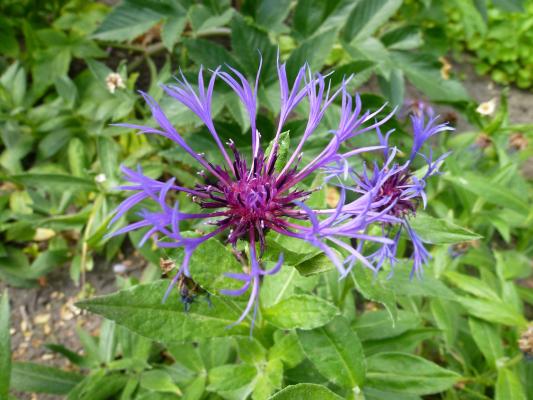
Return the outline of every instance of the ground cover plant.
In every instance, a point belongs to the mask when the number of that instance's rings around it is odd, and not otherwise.
[[[506,87],[499,98],[477,104],[453,71],[448,54],[456,45],[441,39],[447,29],[498,35],[492,24],[496,12],[526,20],[525,2],[463,2],[459,11],[477,17],[459,19],[451,29],[441,18],[456,2],[381,0],[339,1],[297,0],[230,1],[126,0],[110,6],[97,1],[2,1],[0,37],[0,279],[3,290],[0,303],[0,399],[27,398],[30,394],[71,399],[533,399],[532,267],[533,235],[531,148],[533,125],[510,122]],[[46,343],[46,351],[67,359],[67,368],[16,357],[14,296],[48,286],[59,274],[66,275],[76,288],[79,348],[67,348],[62,340]],[[97,268],[117,270],[114,292],[96,296],[88,280]],[[86,315],[102,316],[97,332],[80,327]],[[495,49],[486,55],[498,60],[503,53]],[[483,23],[484,6],[489,7],[489,23]],[[140,264],[130,271],[123,265]]]
[[[489,75],[494,82],[501,84],[507,84],[512,83],[523,89],[529,89],[532,84],[531,66],[533,56],[531,52],[531,26],[533,19],[533,2],[529,1],[520,2],[504,1],[487,2],[483,1],[457,1],[453,0],[437,2],[409,1],[400,12],[404,18],[410,15],[416,15],[418,22],[426,31],[426,35],[433,36],[437,48],[448,47],[452,50],[452,57],[459,62],[471,62],[479,75]]]

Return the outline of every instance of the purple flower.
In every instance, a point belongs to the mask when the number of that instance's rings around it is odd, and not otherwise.
[[[239,241],[245,242],[249,248],[247,261],[242,254],[240,258],[246,265],[241,272],[227,275],[243,283],[241,289],[221,291],[225,295],[240,296],[249,291],[249,300],[237,324],[251,311],[256,312],[261,276],[275,274],[283,265],[282,253],[272,270],[264,270],[261,260],[267,246],[266,233],[270,231],[306,241],[324,252],[344,277],[357,261],[376,271],[381,267],[380,259],[390,259],[398,240],[386,234],[374,236],[367,233],[371,224],[380,224],[385,227],[403,222],[405,214],[414,212],[413,199],[423,193],[424,178],[416,181],[408,171],[410,161],[402,167],[388,167],[393,156],[381,170],[376,166],[372,174],[357,175],[349,166],[349,159],[362,153],[377,150],[388,151],[388,133],[384,139],[379,129],[393,114],[378,121],[376,117],[382,109],[372,113],[363,109],[360,97],[349,95],[345,80],[337,91],[331,91],[325,77],[319,74],[313,75],[307,66],[303,66],[292,83],[288,82],[284,64],[277,64],[281,102],[277,126],[270,152],[266,155],[256,123],[258,107],[257,91],[259,71],[253,85],[238,71],[230,67],[228,73],[218,68],[213,71],[206,88],[203,72],[200,68],[196,91],[182,74],[175,85],[163,86],[164,92],[186,106],[203,121],[224,159],[224,165],[214,165],[202,155],[195,152],[172,125],[156,101],[147,94],[142,93],[159,127],[119,124],[145,133],[161,135],[173,141],[196,161],[200,169],[199,180],[193,188],[177,185],[174,178],[164,182],[145,177],[140,168],[135,171],[122,167],[128,183],[120,188],[134,193],[120,204],[112,221],[116,221],[141,201],[149,200],[157,204],[157,211],[143,209],[139,214],[140,220],[118,230],[112,236],[141,228],[149,228],[141,242],[155,236],[159,247],[181,247],[184,251],[184,258],[177,274],[166,293],[165,298],[181,275],[190,276],[189,263],[193,252],[205,241],[219,234],[236,249]],[[233,90],[246,109],[250,120],[252,151],[248,158],[241,154],[231,140],[224,144],[217,133],[211,110],[211,102],[216,79],[222,80]],[[359,197],[346,203],[345,188],[341,188],[341,200],[335,209],[312,209],[305,203],[311,193],[302,183],[308,176],[326,172],[329,180],[349,175],[357,180]],[[304,132],[286,162],[278,166],[281,135],[284,125],[300,103],[306,101],[309,109]],[[326,111],[339,96],[341,105],[340,119],[336,128],[329,132],[328,141],[322,150],[305,165],[301,165],[302,153],[308,138],[319,133],[319,128]],[[347,141],[363,133],[379,131],[381,145],[352,149],[345,146]],[[181,221],[205,220],[213,229],[198,237],[183,236],[180,230]],[[172,203],[170,193],[186,193],[202,210],[197,213],[182,213],[177,202]],[[415,125],[416,152],[423,141],[443,128]],[[378,243],[382,253],[364,257],[361,244],[352,248],[351,241]],[[428,257],[424,249],[416,254],[422,262]],[[428,176],[436,172],[438,159],[429,170]],[[420,242],[413,232],[413,243]]]
[[[397,148],[389,148],[388,141],[390,132],[384,137],[377,128],[379,141],[385,148],[384,153],[387,158],[381,167],[375,161],[370,172],[365,165],[361,174],[354,172],[350,173],[355,183],[353,190],[363,195],[374,193],[374,201],[371,206],[371,211],[382,213],[382,220],[386,215],[391,219],[380,221],[383,236],[392,239],[392,243],[385,243],[368,257],[378,271],[387,260],[393,269],[396,262],[396,252],[401,231],[405,231],[413,247],[413,265],[411,276],[415,275],[420,276],[423,271],[423,265],[428,263],[430,256],[422,241],[409,224],[409,217],[415,214],[421,203],[424,209],[427,204],[427,197],[425,191],[426,181],[429,177],[439,174],[439,169],[442,163],[449,153],[444,154],[434,161],[431,148],[426,156],[419,153],[425,142],[431,137],[439,133],[454,129],[444,124],[435,125],[438,117],[434,117],[432,111],[427,119],[425,113],[411,114],[411,120],[413,132],[413,145],[408,159],[404,164],[393,163],[397,155]],[[420,178],[414,174],[412,167],[412,161],[418,153],[426,162],[427,168]],[[357,245],[362,248],[363,241]]]

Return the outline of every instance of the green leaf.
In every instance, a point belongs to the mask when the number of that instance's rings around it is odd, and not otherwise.
[[[423,400],[420,396],[408,394],[400,394],[396,392],[374,389],[375,388],[364,387],[364,400]]]
[[[334,305],[320,298],[309,295],[293,295],[268,308],[264,309],[263,314],[266,320],[276,326],[282,329],[313,329],[327,324],[339,311]]]
[[[57,77],[67,75],[72,56],[70,47],[63,45],[61,45],[50,47],[40,53],[32,67],[33,82],[34,84],[32,88],[36,96],[40,96],[49,85],[52,85]]]
[[[390,77],[388,79],[381,75],[377,77],[380,85],[381,91],[388,100],[392,106],[399,106],[403,104],[404,97],[405,91],[405,84],[403,72],[398,68],[393,68],[390,73]]]
[[[77,365],[81,367],[90,367],[90,364],[85,356],[80,355],[74,351],[70,350],[64,346],[59,344],[44,344],[45,347],[53,352],[60,354],[69,360],[73,364]]]
[[[181,395],[181,391],[177,385],[173,381],[169,374],[162,370],[156,369],[154,370],[146,371],[141,374],[140,381],[140,386],[146,389],[153,391],[166,392],[173,393],[177,395]]]
[[[162,28],[161,33],[161,38],[162,42],[167,49],[167,50],[171,52],[175,44],[178,42],[187,22],[187,17],[185,13],[181,14],[175,14],[168,17],[165,22]]]
[[[106,364],[113,360],[115,354],[116,342],[117,339],[115,335],[115,323],[111,321],[106,320],[102,322],[100,329],[100,335],[99,342],[98,355],[100,362],[101,362]]]
[[[209,371],[209,383],[207,390],[215,392],[226,398],[235,399],[241,398],[242,399],[246,398],[253,391],[253,381],[257,374],[257,369],[253,366],[246,364],[232,364],[216,367]]]
[[[356,333],[352,331],[347,320],[342,317],[337,317],[325,326],[313,330],[305,331],[299,331],[298,335],[303,348],[306,355],[315,365],[319,372],[333,383],[340,386],[351,389],[362,386],[365,378],[365,359],[360,341]]]
[[[294,80],[297,75],[299,69],[307,62],[312,71],[319,71],[324,64],[326,58],[325,57],[330,51],[334,44],[336,35],[336,29],[333,28],[326,31],[315,34],[302,42],[299,47],[294,50],[287,61],[287,77],[290,81]]]
[[[193,31],[197,34],[210,31],[211,30],[225,25],[230,22],[235,12],[234,8],[227,8],[224,12],[212,13],[206,6],[195,4],[189,10],[189,15]]]
[[[516,194],[508,188],[494,181],[475,173],[469,172],[463,172],[460,176],[444,175],[445,179],[462,188],[478,196],[489,203],[501,206],[515,211],[523,215],[527,215],[530,211],[528,203],[523,200],[523,196]]]
[[[331,77],[332,87],[339,85],[345,77],[353,75],[352,79],[348,82],[348,86],[350,89],[359,87],[369,79],[375,71],[376,65],[373,61],[367,60],[357,60],[343,65],[336,68],[334,73]]]
[[[350,42],[361,41],[369,37],[395,13],[402,4],[402,0],[361,0],[353,10],[348,18],[343,35],[344,40]]]
[[[276,29],[281,24],[288,14],[291,8],[291,0],[259,0],[255,12],[255,22],[260,25],[270,30]]]
[[[527,320],[510,305],[503,302],[485,299],[478,299],[467,297],[458,297],[459,301],[470,315],[490,322],[502,324],[510,326],[527,327]]]
[[[451,5],[452,7],[457,9],[459,15],[461,15],[463,31],[466,39],[469,40],[473,39],[475,36],[473,35],[479,35],[484,36],[486,33],[487,27],[482,15],[477,7],[474,1],[468,1],[454,0]]]
[[[228,330],[228,326],[240,317],[240,309],[230,304],[229,300],[213,297],[211,307],[207,302],[200,299],[193,304],[189,312],[184,312],[184,307],[176,293],[172,293],[164,304],[162,302],[163,296],[168,285],[169,281],[158,281],[148,284],[140,285],[109,295],[97,297],[77,303],[77,306],[103,316],[116,322],[141,335],[163,342],[179,342],[189,340],[198,340],[204,338],[246,333],[249,328],[248,323],[244,322]]]
[[[168,393],[152,392],[142,392],[144,393],[140,395],[136,397],[135,396],[135,400],[175,400],[177,399],[176,395]],[[184,400],[188,400],[187,397],[183,397]],[[193,397],[194,400],[198,400],[198,399]],[[205,377],[201,377],[204,379],[205,381]],[[107,398],[103,399],[101,400],[106,400]]]
[[[261,286],[260,299],[262,307],[270,307],[293,295],[295,290],[295,279],[298,279],[298,272],[295,268],[287,267],[288,268],[283,268],[276,274],[269,276],[265,276]]]
[[[523,287],[521,286],[517,286],[516,289],[521,299],[525,302],[531,305],[533,305],[533,289],[531,288]]]
[[[65,127],[49,133],[45,135],[43,139],[39,142],[38,149],[39,155],[46,159],[50,158],[59,152],[63,148],[64,148],[69,140],[75,132],[76,130],[70,127]]]
[[[392,353],[380,353],[367,358],[367,386],[380,389],[402,393],[406,393],[424,395],[441,392],[446,390],[453,386],[460,376],[454,372],[443,368],[434,363],[417,356],[408,354],[391,352]]]
[[[233,68],[242,69],[240,65],[228,51],[227,49],[220,45],[204,39],[192,39],[184,41],[191,58],[191,59],[207,68],[213,69],[219,66],[227,64],[233,67]]]
[[[504,356],[503,346],[496,326],[476,318],[469,318],[469,325],[470,331],[475,342],[481,352],[492,367],[496,367],[498,360]]]
[[[184,394],[182,398],[184,400],[202,400],[205,390],[207,378],[205,375],[199,375],[190,383],[184,388]]]
[[[523,12],[524,10],[524,5],[525,1],[523,0],[493,0],[494,5],[502,10],[510,12]]]
[[[214,338],[211,338],[200,343],[198,349],[205,369],[209,370],[217,366],[223,365],[230,361],[234,352],[234,341],[226,337],[218,337]],[[249,329],[247,333],[249,335]]]
[[[439,218],[435,218],[423,213],[418,213],[416,217],[409,222],[411,226],[424,242],[435,244],[453,244],[482,238],[483,237],[467,229],[461,227],[449,221]]]
[[[455,302],[452,302],[438,298],[432,298],[430,305],[431,311],[437,327],[441,330],[445,340],[446,345],[450,348],[454,343],[457,337],[459,322],[459,311]]]
[[[39,254],[31,265],[29,278],[38,278],[41,276],[45,275],[54,269],[62,266],[69,258],[69,254],[67,249],[61,249],[57,250],[47,250]]]
[[[335,269],[334,265],[329,257],[323,253],[317,255],[302,262],[295,265],[295,269],[302,275],[308,277],[321,274]]]
[[[192,278],[203,288],[213,294],[218,294],[221,289],[237,289],[241,286],[241,282],[229,278],[224,275],[227,273],[242,273],[242,267],[231,250],[227,247],[221,244],[219,240],[213,238],[201,244],[193,254],[190,261]]]
[[[15,58],[19,52],[19,43],[17,38],[17,34],[13,28],[9,25],[8,20],[2,16],[0,19],[1,28],[0,29],[0,53],[4,54],[7,56]]]
[[[351,275],[356,289],[367,299],[383,304],[387,310],[390,316],[392,321],[396,321],[398,312],[396,304],[395,295],[393,291],[389,290],[380,282],[373,279],[373,273],[367,268],[357,265],[352,270]]]
[[[27,362],[15,362],[12,367],[11,378],[11,388],[18,391],[57,394],[66,394],[76,386],[81,381],[83,377],[76,373],[64,371],[60,369]]]
[[[15,182],[32,187],[41,188],[53,192],[78,191],[88,191],[96,189],[95,183],[90,180],[68,175],[54,174],[23,173],[23,174],[10,175],[9,179]]]
[[[394,291],[396,295],[402,295],[412,297],[416,297],[420,296],[427,297],[437,297],[445,299],[454,300],[456,299],[456,294],[440,281],[429,274],[425,274],[421,279],[411,279],[407,271],[409,271],[411,266],[411,262],[407,260],[399,260],[399,261],[394,274],[391,278],[381,277],[382,281],[385,287]]]
[[[69,107],[73,106],[77,100],[78,94],[77,88],[73,81],[66,75],[56,78],[54,83],[57,91],[59,95],[65,102]]]
[[[79,138],[75,137],[70,139],[67,152],[70,171],[74,177],[84,177],[87,175],[86,171],[88,163],[87,150],[83,142]]]
[[[418,47],[422,45],[423,43],[422,35],[420,31],[419,27],[410,25],[406,26],[402,26],[391,30],[387,32],[380,38],[382,42],[387,48],[397,50],[410,50]]]
[[[23,103],[25,97],[27,85],[27,79],[25,71],[22,65],[18,62],[14,62],[5,70],[0,78],[0,85],[4,87],[9,93],[12,102],[14,106],[21,106]]]
[[[128,381],[128,377],[121,373],[110,373],[102,369],[96,369],[83,379],[73,390],[68,393],[67,400],[107,400],[114,397],[117,394],[124,388]]]
[[[288,368],[294,368],[304,360],[305,356],[302,348],[295,331],[289,331],[285,332],[280,330],[277,330],[274,335],[274,345],[269,350],[269,359],[281,359],[285,365],[286,364]]]
[[[272,393],[281,388],[283,380],[283,363],[278,359],[271,359],[260,365],[260,372],[257,377],[252,397],[253,400],[266,400]]]
[[[96,147],[101,170],[105,174],[106,180],[109,180],[111,187],[117,184],[117,174],[119,170],[119,163],[118,159],[121,150],[119,145],[112,139],[106,136],[98,136],[96,139]]]
[[[380,311],[367,312],[356,318],[356,319],[352,326],[361,340],[377,340],[397,336],[411,329],[415,329],[421,325],[421,320],[419,316],[411,312],[399,310],[395,321],[392,321],[388,312],[384,310],[378,310]]]
[[[334,2],[325,2],[321,0],[299,0],[296,5],[293,17],[292,29],[295,31],[294,33],[299,35],[304,38],[310,36],[315,33],[322,23],[328,11],[331,12],[331,10],[328,10]]]
[[[455,271],[448,271],[445,275],[448,280],[452,282],[456,286],[462,290],[477,297],[483,298],[488,300],[501,301],[498,295],[490,286],[480,279],[464,274],[459,273]]]
[[[294,400],[298,399],[313,400],[342,400],[342,398],[324,386],[310,383],[299,383],[301,384],[291,385],[278,392],[269,398],[269,400]]]
[[[520,379],[518,375],[515,371],[508,368],[502,368],[498,370],[498,375],[496,384],[495,389],[495,400],[526,400],[527,398],[522,386]]]
[[[101,87],[106,88],[106,79],[109,74],[115,72],[110,69],[107,65],[101,62],[88,58],[90,59],[85,60],[89,69],[94,77]]]
[[[168,3],[152,0],[125,0],[111,11],[92,35],[93,38],[116,41],[127,41],[135,38],[148,30],[159,21],[164,18],[175,13],[174,7],[171,7]]]
[[[4,281],[16,287],[30,287],[34,285],[34,281],[27,278],[30,273],[27,257],[22,251],[13,247],[6,247],[7,255],[3,257],[0,257],[0,278]]]
[[[397,351],[405,353],[410,352],[414,352],[421,343],[426,340],[438,337],[441,332],[437,329],[423,328],[418,329],[409,330],[401,334],[401,335],[388,338],[375,340],[365,340],[363,343],[364,353],[368,356],[384,352],[395,352]]]
[[[0,299],[0,399],[7,399],[10,385],[11,367],[11,346],[10,323],[10,311],[8,291],[6,289]]]
[[[266,350],[258,340],[253,337],[249,336],[244,336],[242,337],[238,336],[234,338],[237,343],[239,358],[244,362],[250,364],[258,364],[264,361],[266,357]]]
[[[530,258],[522,252],[513,250],[509,250],[505,251],[493,251],[496,259],[496,268],[499,276],[504,280],[523,279],[528,278],[532,273],[532,263]]]
[[[318,282],[317,277],[305,277],[301,276],[297,269],[290,266],[287,266],[274,275],[267,276],[263,279],[260,295],[261,305],[267,308],[274,305],[298,292],[298,288],[307,292],[312,290]],[[273,262],[269,262],[265,267],[267,269],[272,268],[274,264]]]
[[[391,51],[392,62],[400,67],[413,85],[429,97],[432,101],[451,102],[465,102],[471,99],[462,85],[458,81],[451,79],[446,80],[441,77],[440,70],[440,66],[436,63],[432,56],[407,52]]]
[[[377,74],[382,76],[387,79],[390,79],[391,73],[392,70],[398,66],[393,61],[389,50],[376,38],[370,37],[360,42],[354,42],[350,44],[344,41],[341,42],[345,50],[353,59],[369,61],[373,62],[375,65],[375,70]]]
[[[265,254],[265,258],[271,261],[278,262],[280,252],[284,254],[284,261],[286,265],[296,266],[322,253],[321,250],[305,241],[299,239],[276,233],[269,232],[267,235],[267,241],[269,245]]]

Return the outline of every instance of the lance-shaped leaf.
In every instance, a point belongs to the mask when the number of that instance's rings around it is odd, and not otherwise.
[[[516,400],[526,400],[527,398],[521,383],[519,375],[513,370],[508,368],[502,368],[498,370],[498,376],[495,389],[496,389],[495,398],[497,400],[505,400],[509,399]]]
[[[367,385],[374,388],[397,392],[424,395],[441,392],[451,387],[460,377],[457,373],[443,368],[434,363],[413,355],[402,353],[391,352],[389,353],[380,353],[370,357],[367,360]]]
[[[177,292],[171,294],[165,303],[161,302],[169,281],[157,281],[149,284],[140,285],[109,295],[97,297],[77,303],[77,306],[103,316],[141,335],[163,342],[176,342],[243,333],[247,332],[248,320],[228,330],[229,325],[238,319],[241,311],[237,305],[224,298],[212,298],[211,306],[206,300],[200,298],[194,303],[189,311],[185,312]]]
[[[479,299],[463,296],[459,297],[459,301],[467,311],[471,315],[490,322],[502,324],[510,326],[527,327],[527,321],[524,316],[515,310],[513,306],[500,300],[498,301],[483,299]]]
[[[497,326],[475,318],[469,318],[469,327],[473,338],[478,347],[490,365],[495,367],[497,365],[497,361],[504,356],[504,352]]]
[[[315,400],[341,400],[342,398],[324,386],[316,384],[306,383],[302,383],[300,384],[288,386],[270,397],[269,400],[292,400],[296,399]]]
[[[83,376],[76,373],[65,371],[60,369],[27,362],[21,362],[13,364],[11,375],[11,388],[19,391],[39,393],[62,394],[66,394],[78,384],[82,380]]]
[[[9,330],[10,326],[10,310],[8,293],[6,289],[0,300],[0,398],[8,398],[10,382],[11,366],[11,338]]]
[[[376,340],[398,336],[409,330],[418,328],[421,324],[421,318],[416,314],[411,312],[400,310],[398,313],[397,320],[393,322],[388,314],[388,312],[384,310],[377,311],[365,313],[356,319],[352,325],[359,338],[364,341],[369,340]]]
[[[527,215],[530,210],[528,203],[524,200],[522,195],[495,181],[480,175],[472,173],[464,173],[459,176],[444,176],[444,178],[456,185],[478,196],[489,203],[501,206],[515,211],[523,215]]]
[[[334,305],[316,296],[304,295],[293,295],[264,310],[264,316],[267,321],[282,329],[313,329],[327,324],[339,311]]]
[[[342,317],[337,317],[325,326],[312,330],[298,332],[299,338],[305,353],[310,360],[314,363],[319,372],[335,384],[351,389],[362,385],[365,377],[365,359],[361,343],[355,332],[351,330],[349,323]]]
[[[438,219],[425,214],[418,214],[410,223],[412,227],[424,242],[435,244],[451,244],[480,239],[481,236],[465,228],[459,226],[451,222],[442,219]]]

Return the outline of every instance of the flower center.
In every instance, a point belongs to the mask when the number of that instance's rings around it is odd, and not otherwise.
[[[275,162],[267,169],[266,157],[260,153],[255,159],[252,166],[248,167],[246,161],[234,150],[234,168],[235,176],[231,177],[224,171],[227,181],[220,181],[210,185],[198,185],[196,189],[210,196],[199,200],[200,207],[221,209],[224,217],[215,223],[220,226],[225,225],[231,227],[231,232],[228,238],[229,242],[235,245],[238,239],[247,239],[251,229],[256,231],[263,250],[265,230],[271,228],[287,229],[289,225],[287,220],[291,218],[303,219],[307,217],[295,210],[294,200],[304,201],[309,194],[309,191],[293,190],[279,190],[295,171],[291,170],[281,176],[276,173],[274,167]]]
[[[272,211],[275,211],[279,206],[275,200],[276,191],[273,180],[270,176],[257,176],[250,179],[245,178],[233,183],[225,188],[224,192],[227,202],[227,206],[232,212],[233,216],[241,218],[253,223],[260,220],[268,219]]]
[[[397,217],[402,217],[410,214],[414,214],[419,203],[413,198],[406,198],[405,190],[405,186],[408,185],[411,179],[411,174],[408,172],[401,172],[390,177],[382,186],[378,196],[378,200],[389,199],[386,203],[379,207],[379,212],[389,207],[394,204],[391,209],[392,214]]]

